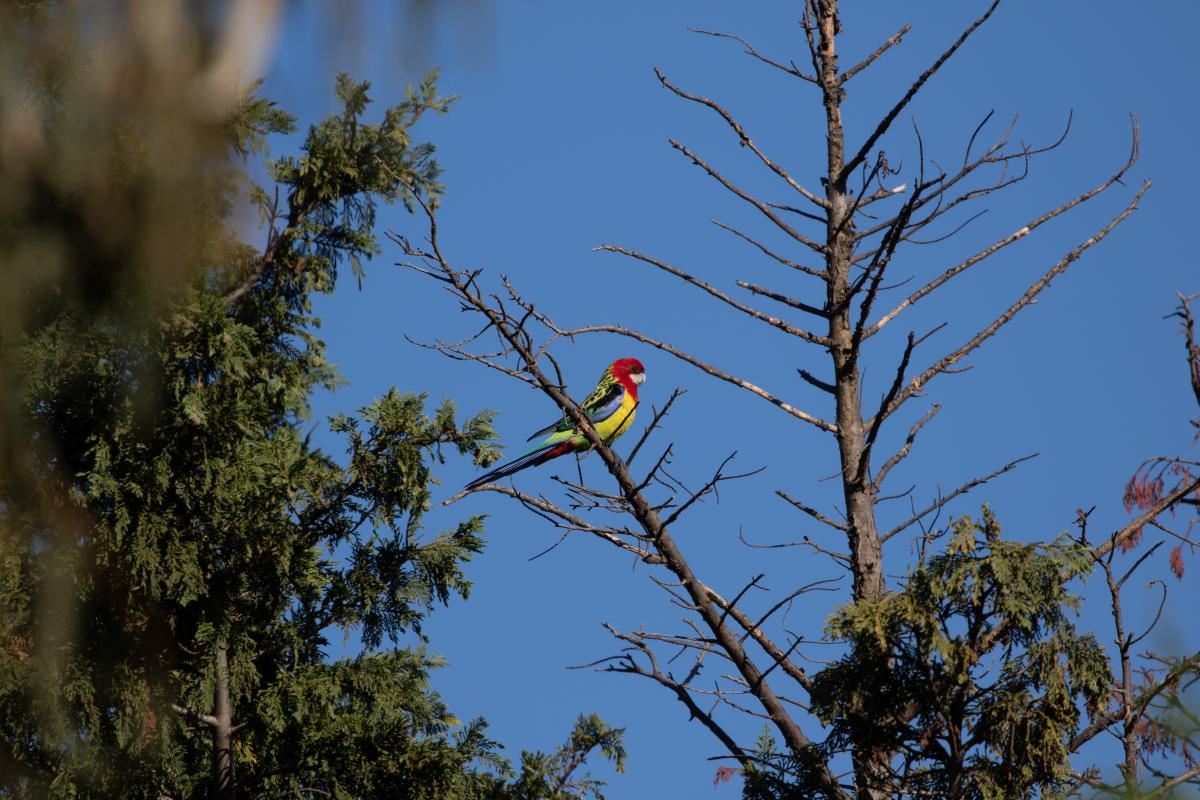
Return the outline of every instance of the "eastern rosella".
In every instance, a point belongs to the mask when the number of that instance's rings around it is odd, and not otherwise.
[[[635,358],[623,358],[615,361],[606,369],[596,387],[580,406],[591,422],[599,436],[607,443],[611,443],[624,433],[632,423],[638,402],[638,387],[645,379],[645,367]],[[512,474],[527,467],[541,464],[570,452],[583,452],[591,449],[591,444],[583,433],[579,431],[567,414],[562,419],[532,434],[527,441],[550,434],[527,453],[490,471],[470,482],[465,488],[469,490]]]

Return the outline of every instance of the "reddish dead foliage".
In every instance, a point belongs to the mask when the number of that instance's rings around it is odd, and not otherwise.
[[[714,789],[722,782],[727,782],[731,779],[733,775],[737,773],[737,768],[731,767],[719,767],[716,771],[713,783]]]
[[[1182,543],[1171,550],[1169,561],[1171,569],[1177,579],[1181,580],[1184,573],[1184,567],[1182,555]]]
[[[1145,510],[1153,506],[1161,500],[1163,496],[1164,483],[1161,470],[1156,475],[1150,470],[1139,467],[1126,485],[1123,499],[1126,512],[1131,514],[1134,509]]]
[[[1165,496],[1194,481],[1195,477],[1192,471],[1186,464],[1164,462],[1156,460],[1141,465],[1127,483],[1123,498],[1124,507],[1127,513],[1148,510],[1159,504]],[[1171,550],[1169,560],[1170,571],[1181,580],[1184,572],[1182,544]],[[1140,526],[1120,543],[1123,552],[1131,551],[1142,541],[1144,529]],[[1172,485],[1168,488],[1165,477],[1172,477]],[[1167,509],[1174,515],[1175,507]],[[1194,493],[1200,500],[1200,490]]]

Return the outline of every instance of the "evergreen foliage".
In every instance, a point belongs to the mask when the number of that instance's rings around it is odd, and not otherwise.
[[[566,747],[552,755],[527,753],[521,775],[514,773],[479,719],[461,724],[430,686],[430,672],[442,663],[426,649],[420,624],[432,608],[470,593],[464,565],[483,548],[481,516],[431,535],[424,526],[434,469],[451,450],[486,465],[497,456],[489,412],[461,420],[448,399],[431,411],[426,396],[394,389],[359,411],[329,420],[345,452],[324,452],[309,441],[311,392],[337,385],[312,309],[313,296],[331,292],[346,264],[361,282],[363,260],[379,252],[374,230],[377,203],[406,203],[411,186],[438,193],[433,146],[414,142],[410,129],[425,113],[448,110],[433,73],[403,101],[369,123],[369,84],[338,76],[340,111],[309,129],[300,154],[265,163],[275,187],[260,187],[248,176],[250,159],[265,155],[270,137],[294,130],[294,119],[250,88],[215,129],[231,159],[213,150],[174,162],[171,182],[189,185],[170,207],[190,234],[176,240],[178,265],[160,268],[141,228],[157,218],[132,203],[125,223],[103,233],[78,217],[90,198],[49,170],[40,176],[42,209],[6,207],[5,249],[28,256],[39,242],[63,242],[58,270],[29,285],[3,287],[6,307],[20,309],[0,330],[4,366],[21,378],[6,390],[6,467],[0,483],[0,797],[271,797],[298,796],[432,798],[560,796],[565,786],[598,793],[599,782],[572,776],[592,749],[622,765],[621,734],[593,717],[581,720]],[[122,155],[101,149],[95,168],[115,203],[132,182],[162,190],[154,142],[165,132],[148,117],[114,121],[98,135]],[[30,79],[30,95],[44,100],[44,147],[78,161],[80,140],[72,136],[73,97]],[[268,237],[262,249],[241,242],[234,229],[235,210],[248,199],[257,206]],[[50,5],[33,2],[16,17],[33,40],[55,34]],[[93,271],[102,256],[106,284],[94,302],[75,302],[72,276]],[[358,656],[328,660],[329,632],[358,632],[364,645]],[[148,305],[144,286],[157,275],[167,290]],[[91,70],[86,55],[61,69]]]
[[[522,753],[520,771],[508,786],[502,786],[498,796],[510,800],[557,800],[568,797],[577,798],[591,797],[595,800],[603,800],[602,788],[604,783],[587,775],[577,777],[575,773],[593,751],[598,749],[604,758],[612,762],[617,772],[623,772],[626,754],[623,744],[623,730],[613,728],[593,714],[580,717],[566,743],[550,754],[526,751]]]
[[[1055,796],[1069,784],[1069,741],[1078,731],[1083,708],[1093,717],[1107,702],[1112,679],[1105,652],[1093,634],[1078,632],[1072,620],[1077,602],[1064,585],[1089,573],[1094,562],[1086,547],[1064,535],[1049,543],[1024,544],[1003,539],[999,523],[985,505],[980,521],[965,516],[952,523],[943,552],[920,560],[900,589],[876,601],[860,600],[839,608],[828,621],[827,636],[853,645],[846,655],[813,677],[813,711],[830,730],[819,755],[826,757],[847,749],[852,741],[867,742],[880,751],[902,753],[905,783],[931,795],[989,799]],[[764,767],[747,772],[748,798],[801,797],[815,785],[812,754],[780,754],[769,734],[757,744]]]

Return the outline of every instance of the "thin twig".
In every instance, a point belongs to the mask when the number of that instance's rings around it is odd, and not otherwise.
[[[817,83],[817,79],[802,72],[794,63],[784,64],[764,56],[742,37],[737,35],[718,32],[697,28],[688,28],[695,33],[736,41],[743,45],[747,54],[766,64],[793,76],[811,83]]]
[[[893,528],[879,538],[881,543],[886,542],[921,519],[940,509],[957,497],[1013,469],[1020,464],[1037,457],[1038,452],[1015,459],[986,475],[972,480],[962,485],[949,494],[941,497],[925,509],[915,514],[909,519]]]

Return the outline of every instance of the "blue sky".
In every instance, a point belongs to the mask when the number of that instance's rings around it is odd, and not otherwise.
[[[483,267],[495,287],[502,273],[563,324],[618,322],[671,342],[772,390],[804,410],[828,416],[827,400],[796,377],[797,366],[825,375],[824,354],[712,303],[672,279],[592,247],[609,242],[648,252],[735,293],[735,280],[752,280],[815,301],[819,290],[812,278],[782,273],[710,223],[712,218],[764,233],[762,222],[666,144],[675,136],[755,192],[788,199],[713,114],[666,93],[651,73],[656,64],[678,85],[726,104],[760,145],[814,189],[824,162],[823,118],[816,89],[753,62],[734,44],[687,32],[691,26],[738,33],[780,59],[806,60],[796,3],[731,4],[703,0],[586,4],[508,0],[493,5],[458,3],[417,30],[379,4],[354,23],[301,4],[288,18],[263,90],[307,124],[334,110],[333,75],[338,68],[371,81],[379,105],[398,102],[428,64],[442,67],[442,92],[462,96],[448,116],[422,121],[417,137],[436,142],[444,169],[443,244],[460,267]],[[952,166],[980,118],[995,108],[994,134],[1020,113],[1014,140],[1052,142],[1073,109],[1074,127],[1064,146],[1034,163],[1028,180],[986,204],[989,212],[945,245],[910,249],[893,265],[893,275],[927,278],[1110,175],[1128,154],[1130,112],[1142,121],[1142,158],[1128,182],[978,267],[895,325],[866,355],[868,402],[885,391],[906,331],[949,323],[916,357],[922,365],[953,348],[1020,295],[1032,280],[1121,209],[1145,176],[1155,181],[1140,210],[971,360],[971,372],[938,378],[883,434],[887,453],[933,401],[945,406],[893,482],[922,502],[1024,454],[1041,455],[951,508],[969,514],[988,500],[1012,537],[1047,539],[1070,527],[1077,508],[1095,506],[1094,530],[1111,530],[1127,519],[1120,502],[1124,483],[1144,457],[1191,454],[1193,408],[1175,322],[1164,320],[1179,291],[1200,292],[1193,240],[1200,172],[1194,153],[1196,54],[1190,37],[1200,24],[1196,4],[1008,0],[911,106],[881,145],[912,185],[915,118],[931,158]],[[488,513],[488,549],[468,570],[476,585],[470,600],[436,612],[426,629],[449,663],[434,682],[460,717],[486,716],[514,759],[521,747],[549,749],[562,740],[579,712],[594,712],[627,731],[629,770],[610,784],[611,797],[737,797],[737,783],[711,786],[719,747],[671,696],[644,679],[567,669],[620,650],[600,625],[677,629],[679,614],[640,568],[602,543],[580,537],[531,562],[558,534],[499,495],[483,493],[428,515],[431,533],[471,513]],[[699,483],[733,450],[738,466],[767,470],[729,488],[674,533],[704,579],[731,595],[759,571],[776,592],[839,572],[806,550],[748,551],[736,537],[773,542],[828,536],[773,496],[778,487],[828,510],[834,505],[834,440],[762,402],[649,348],[595,336],[555,345],[573,392],[582,397],[611,359],[633,355],[647,364],[644,404],[660,404],[675,386],[687,389],[657,443],[675,442],[677,475]],[[464,413],[496,408],[499,428],[511,449],[556,415],[549,401],[496,373],[447,361],[404,340],[456,337],[468,328],[436,284],[391,265],[401,256],[389,248],[370,267],[361,293],[349,279],[319,307],[329,351],[350,385],[316,399],[316,417],[363,406],[392,386],[456,399]],[[985,3],[844,3],[843,65],[853,63],[909,21],[914,27],[904,42],[850,84],[844,120],[852,147]],[[844,591],[807,597],[793,609],[787,625],[815,637]],[[1162,649],[1197,647],[1195,628],[1177,610],[1160,626]],[[1194,557],[1183,582],[1170,581],[1170,607],[1183,611],[1200,600]],[[1105,602],[1092,581],[1082,623],[1111,640]],[[453,456],[439,472],[446,498],[477,472]],[[380,227],[420,237],[420,221],[392,208],[380,213]],[[523,472],[516,484],[527,491],[553,491],[549,476],[568,468]],[[909,557],[898,539],[887,553],[889,573],[902,575]],[[732,731],[750,741],[762,721],[725,715]],[[1137,586],[1128,601],[1133,622],[1153,598]],[[584,471],[603,487],[603,466],[591,457]],[[881,513],[882,525],[910,511],[897,503]],[[1147,565],[1146,580],[1166,572],[1164,555]]]

